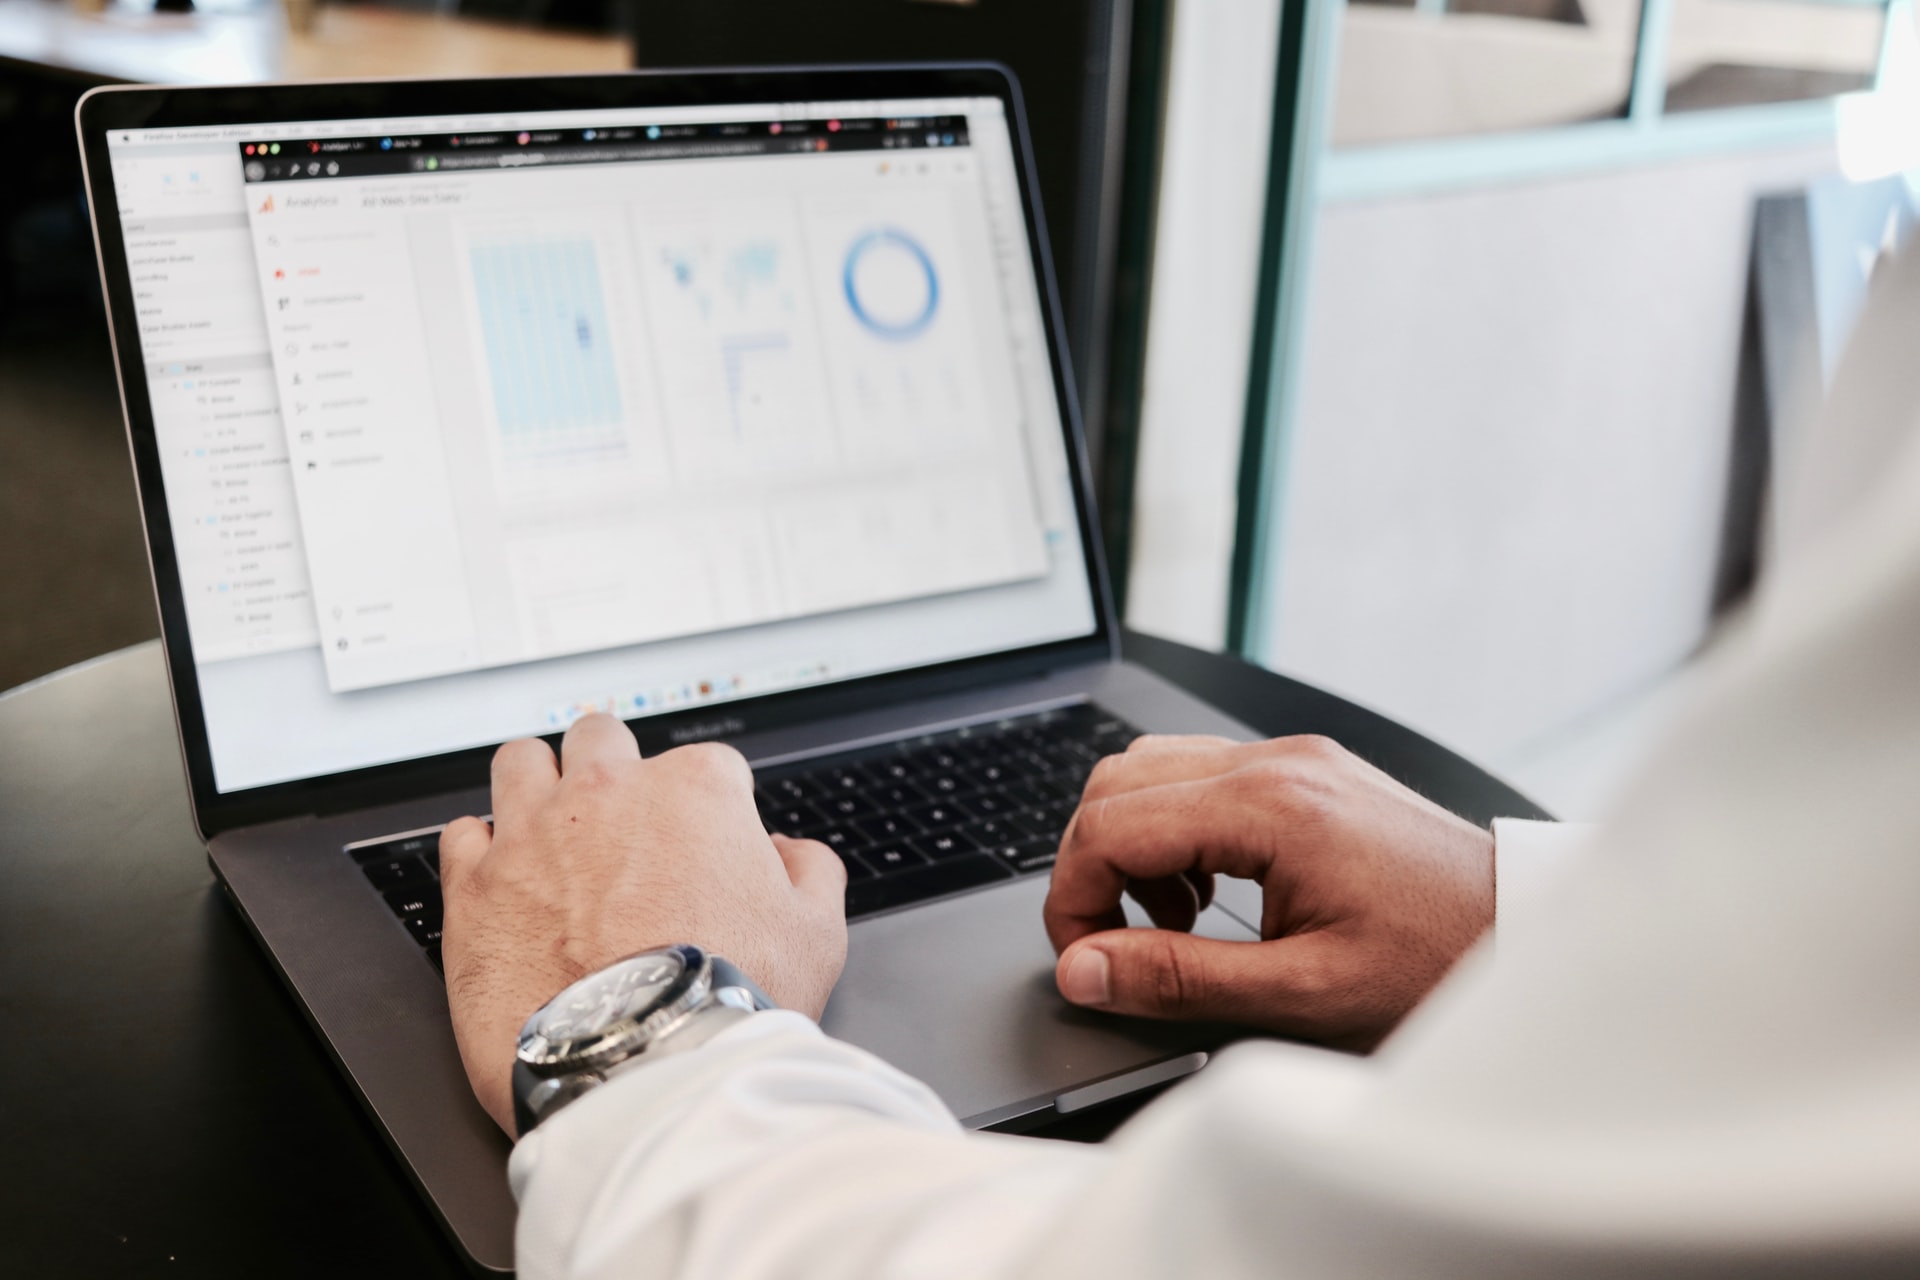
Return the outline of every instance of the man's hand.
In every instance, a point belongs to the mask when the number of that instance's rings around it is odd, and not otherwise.
[[[494,828],[470,817],[451,824],[440,839],[445,923],[443,951],[454,1030],[476,1096],[505,1131],[513,1133],[510,1075],[518,1031],[532,1013],[571,982],[635,951],[677,943],[693,943],[734,961],[781,1005],[818,1018],[845,961],[844,866],[822,843],[767,836],[755,811],[751,771],[737,751],[714,744],[683,747],[643,762],[631,731],[613,717],[593,714],[576,722],[564,736],[560,759],[537,738],[501,746],[492,766]]]
[[[1149,737],[1097,766],[1062,843],[1045,909],[1045,923],[1059,959],[1055,977],[1063,995],[1074,1003],[1134,1015],[1225,1020],[1350,1048],[1369,1049],[1385,1037],[1493,921],[1492,836],[1412,792],[1328,740],[1304,736],[1243,745],[1212,737]],[[1258,881],[1265,892],[1260,942],[1216,941],[1188,933],[1212,897],[1215,872]],[[1123,892],[1137,898],[1159,929],[1127,929],[1120,905]]]

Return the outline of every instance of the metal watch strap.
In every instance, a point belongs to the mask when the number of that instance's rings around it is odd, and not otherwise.
[[[570,1077],[541,1077],[528,1064],[516,1058],[512,1071],[510,1086],[513,1102],[516,1134],[523,1137],[535,1127],[540,1119],[603,1082],[605,1076],[599,1072],[584,1072]],[[706,956],[711,972],[711,989],[715,1002],[744,1011],[762,1011],[780,1007],[744,971],[718,955],[708,952]],[[545,1100],[537,1115],[530,1104],[537,1091],[543,1087],[557,1096]],[[745,993],[745,1001],[734,993]]]
[[[713,975],[713,985],[716,992],[729,988],[737,988],[746,991],[752,998],[754,1010],[771,1010],[779,1007],[752,979],[736,966],[722,957],[709,952],[708,957]]]

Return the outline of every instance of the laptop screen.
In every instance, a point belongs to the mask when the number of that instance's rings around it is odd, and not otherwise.
[[[557,731],[590,710],[637,718],[1086,636],[1098,627],[1008,122],[996,97],[307,122],[114,132],[108,141],[167,502],[216,788],[229,792]]]

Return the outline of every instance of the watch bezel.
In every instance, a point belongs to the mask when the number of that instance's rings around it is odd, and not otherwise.
[[[516,1058],[538,1076],[549,1077],[602,1068],[631,1057],[705,1005],[712,994],[714,981],[711,958],[699,947],[681,944],[636,953],[571,983],[524,1023],[516,1047]],[[645,1013],[623,1019],[592,1035],[554,1042],[535,1028],[547,1007],[583,983],[593,981],[633,962],[668,954],[676,955],[684,964],[681,972]]]

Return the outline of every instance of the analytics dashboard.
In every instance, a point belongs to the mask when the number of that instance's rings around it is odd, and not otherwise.
[[[279,124],[115,134],[110,143],[169,510],[218,786],[225,791],[551,731],[589,710],[639,715],[1086,635],[1096,624],[1010,138],[997,98]]]

